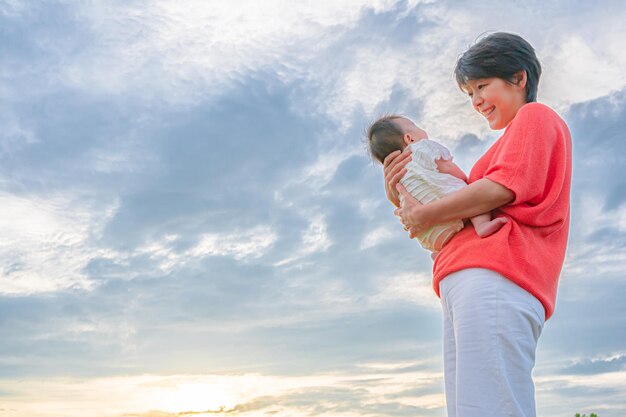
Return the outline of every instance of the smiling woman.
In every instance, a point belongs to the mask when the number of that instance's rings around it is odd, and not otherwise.
[[[469,177],[469,185],[429,204],[421,205],[398,182],[408,160],[397,157],[385,163],[386,190],[391,201],[397,205],[396,187],[404,197],[404,203],[395,211],[412,237],[435,225],[492,211],[494,215],[508,220],[496,233],[483,238],[467,226],[445,245],[435,260],[433,275],[433,289],[441,298],[444,326],[444,370],[448,417],[516,416],[531,417],[536,416],[534,385],[532,378],[537,343],[545,322],[554,312],[558,279],[564,260],[569,228],[569,207],[572,151],[570,133],[564,121],[549,107],[535,102],[541,67],[532,46],[520,36],[507,33],[493,33],[481,39],[458,58],[455,72],[457,83],[471,98],[473,108],[485,117],[491,129],[506,131],[474,165]]]
[[[519,109],[526,103],[523,95],[518,93],[526,88],[527,76],[525,70],[515,74],[515,81],[513,82],[494,77],[474,80],[468,80],[463,87],[472,100],[472,104],[477,111],[486,118],[491,129],[496,130],[504,129],[513,119]]]

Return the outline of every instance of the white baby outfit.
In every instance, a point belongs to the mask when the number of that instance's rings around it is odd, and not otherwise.
[[[427,204],[468,185],[464,181],[452,175],[439,172],[435,161],[441,158],[445,160],[451,160],[452,156],[449,150],[444,146],[432,140],[424,139],[408,145],[412,155],[412,159],[406,166],[407,172],[400,181],[407,191],[422,204]],[[436,225],[416,236],[423,247],[432,251],[439,251],[451,237],[463,228],[464,224],[462,220],[457,220]],[[404,204],[404,197],[400,193],[400,203]]]

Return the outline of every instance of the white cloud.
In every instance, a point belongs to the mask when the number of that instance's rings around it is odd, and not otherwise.
[[[341,163],[351,157],[359,155],[363,155],[363,150],[357,147],[351,147],[348,149],[340,149],[343,147],[335,145],[330,150],[322,145],[316,161],[307,166],[303,167],[301,175],[296,175],[294,179],[284,187],[302,186],[306,186],[310,192],[317,192],[332,179]],[[325,142],[323,138],[319,140]]]
[[[467,6],[427,1],[412,1],[403,5],[391,0],[366,0],[302,2],[287,7],[279,0],[260,3],[247,0],[235,7],[223,2],[194,0],[182,4],[174,0],[158,0],[147,7],[138,3],[89,2],[75,7],[75,15],[91,32],[93,43],[72,52],[72,59],[60,56],[59,65],[47,65],[41,72],[57,84],[74,86],[90,94],[128,94],[166,103],[193,104],[197,100],[222,95],[237,81],[259,71],[273,73],[287,82],[311,83],[316,92],[307,105],[335,119],[346,133],[355,110],[372,117],[380,104],[388,100],[395,86],[408,91],[409,117],[421,112],[420,123],[434,136],[448,140],[470,132],[482,137],[491,133],[483,119],[472,110],[467,99],[456,87],[452,73],[456,57],[482,32],[497,29],[521,33],[533,44],[544,64],[540,95],[543,101],[563,111],[573,103],[600,97],[625,87],[626,83],[620,75],[626,67],[626,52],[623,47],[621,25],[626,13],[623,9],[597,8],[584,15],[572,10],[545,10],[545,19],[535,19],[535,8],[522,5]],[[367,10],[378,13],[396,9],[398,19],[410,16],[416,28],[412,39],[358,42],[347,50],[341,46],[347,34],[351,36],[359,31],[359,20]],[[17,2],[5,3],[5,10],[16,10]],[[68,54],[68,49],[54,49],[49,53]],[[559,20],[548,19],[552,13],[558,13]]]
[[[622,205],[616,210],[617,224],[615,225],[621,232],[626,233],[626,205]]]
[[[323,216],[314,217],[302,237],[302,241],[305,255],[317,252],[326,251],[331,246],[331,242],[328,238],[326,224]]]
[[[543,65],[543,74],[539,92],[540,100],[563,112],[572,104],[604,96],[625,87],[626,81],[620,76],[626,68],[626,51],[623,46],[624,32],[621,28],[626,12],[609,9],[595,8],[593,20],[571,11],[567,18],[533,20],[534,8],[521,5],[500,4],[496,6],[478,5],[471,8],[440,3],[435,3],[419,9],[415,18],[416,31],[414,37],[394,45],[382,45],[374,42],[353,48],[349,65],[337,66],[334,62],[324,65],[324,57],[318,58],[307,76],[323,87],[316,101],[320,109],[341,123],[344,129],[354,111],[362,111],[370,118],[375,116],[376,109],[389,98],[393,88],[399,87],[409,94],[405,101],[416,110],[408,109],[409,116],[415,116],[419,108],[421,113],[418,122],[434,137],[442,138],[446,141],[471,132],[481,138],[490,137],[495,134],[472,108],[467,97],[459,91],[453,76],[453,70],[457,58],[478,35],[486,31],[504,30],[520,34],[532,43]],[[418,32],[419,23],[429,23],[428,30]],[[585,21],[583,27],[572,23],[580,20]],[[539,35],[548,31],[550,36]],[[616,30],[604,30],[605,26]]]
[[[152,171],[160,167],[159,162],[154,154],[154,150],[143,144],[135,131],[131,134],[122,138],[116,138],[116,140],[110,140],[106,147],[96,148],[92,148],[86,151],[82,158],[85,166],[88,166],[95,172],[107,174],[122,173],[144,173],[147,171]]]
[[[197,244],[186,250],[178,250],[175,246],[181,236],[175,235],[167,235],[160,239],[148,241],[131,253],[117,253],[112,257],[118,262],[125,263],[134,257],[141,256],[147,256],[156,263],[161,272],[169,272],[184,265],[196,262],[210,256],[223,256],[230,257],[238,261],[246,262],[264,256],[277,240],[277,235],[269,226],[259,225],[251,229],[245,230],[236,230],[226,233],[206,233],[199,236]]]
[[[378,287],[378,291],[374,295],[370,297],[369,302],[375,305],[394,305],[400,302],[417,305],[435,310],[440,311],[441,307],[439,299],[434,292],[432,285],[432,275],[424,273],[403,273],[390,276],[380,276],[375,281]]]
[[[285,7],[280,0],[260,3],[249,0],[234,7],[218,1],[205,2],[194,0],[182,6],[176,0],[160,0],[147,7],[132,3],[84,3],[76,11],[76,16],[92,31],[93,43],[54,69],[41,70],[57,84],[74,86],[90,94],[128,94],[157,102],[192,104],[198,100],[222,95],[239,80],[259,71],[275,74],[286,82],[308,83],[317,93],[307,99],[306,110],[325,114],[339,123],[342,135],[350,129],[354,112],[362,112],[371,119],[396,87],[407,92],[408,116],[420,115],[418,122],[432,135],[446,142],[465,133],[473,133],[482,138],[493,136],[483,119],[473,111],[467,99],[457,88],[452,73],[456,58],[477,35],[487,30],[499,29],[521,33],[534,45],[543,62],[544,72],[539,98],[563,112],[571,104],[603,96],[624,87],[626,83],[620,75],[626,67],[626,53],[622,45],[623,31],[618,30],[625,12],[599,8],[593,11],[593,24],[579,25],[584,19],[573,11],[556,21],[548,19],[552,11],[546,10],[546,19],[533,20],[534,8],[520,5],[478,6],[472,8],[429,1],[412,1],[401,6],[393,0],[302,2]],[[366,11],[383,12],[396,8],[398,18],[411,16],[416,29],[412,38],[394,44],[390,38],[385,42],[354,43],[348,51],[341,47],[346,35],[359,32],[359,21]],[[98,160],[103,170],[119,161],[120,155],[101,155]],[[599,30],[598,22],[603,22],[602,27],[616,30]],[[551,36],[537,35],[547,31]],[[479,12],[481,19],[473,18]]]
[[[388,204],[386,200],[382,200],[379,198],[368,198],[360,201],[359,204],[359,214],[363,217],[369,220],[374,220],[376,217],[376,210],[382,203]],[[384,195],[384,190],[382,182],[382,172],[381,174],[381,189],[383,189],[380,195]],[[389,208],[393,207],[389,204]]]
[[[0,4],[0,15],[10,17],[14,17],[19,15],[27,6],[24,1],[16,0],[3,0]]]
[[[329,411],[315,415],[328,416],[363,416],[359,413],[337,413],[332,407],[341,403],[357,405],[365,400],[370,405],[395,403],[407,405],[419,402],[440,409],[443,405],[443,393],[434,395],[427,393],[394,401],[394,395],[411,389],[429,391],[432,384],[440,383],[442,376],[440,372],[417,371],[396,373],[390,370],[371,370],[359,374],[339,372],[306,376],[282,376],[255,374],[207,375],[152,375],[109,377],[89,379],[69,378],[51,378],[44,380],[23,378],[18,381],[0,381],[0,389],[12,391],[12,397],[3,400],[3,409],[12,417],[35,415],[46,417],[82,417],[93,414],[93,410],[103,410],[99,415],[110,417],[140,413],[144,415],[163,413],[201,413],[199,412],[238,410],[238,415],[253,417],[262,412],[283,417],[306,414],[310,404],[299,404],[289,400],[289,396],[307,394],[311,396],[311,404],[325,403]],[[320,389],[350,392],[344,399],[332,398],[323,398]]]
[[[568,244],[567,253],[562,275],[569,282],[578,282],[582,283],[593,281],[609,283],[614,279],[622,280],[626,258],[621,242],[608,239],[602,239],[600,234],[596,239],[590,238],[593,234],[603,230],[607,233],[612,230],[626,231],[622,228],[626,213],[626,207],[621,207],[611,211],[604,210],[602,199],[594,190],[586,189],[574,203],[575,210],[570,223],[570,240]],[[575,286],[568,289],[569,298],[583,300],[588,298],[586,286]]]
[[[71,196],[59,195],[49,197],[31,196],[18,196],[0,192],[0,272],[2,276],[0,283],[0,294],[24,294],[53,291],[70,288],[90,289],[94,284],[82,273],[90,258],[100,253],[90,245],[89,240],[93,233],[98,230],[111,214],[113,207],[108,207],[103,210],[92,207]]]
[[[540,52],[546,56],[543,61],[544,75],[541,84],[541,97],[561,109],[565,109],[573,103],[583,102],[602,97],[626,87],[626,81],[622,75],[626,69],[626,51],[623,45],[623,35],[616,35],[608,31],[602,31],[586,38],[583,33],[566,34],[559,40],[558,44],[548,45]]]
[[[406,100],[411,107],[407,111],[407,116],[415,118],[417,111],[421,113],[416,122],[428,130],[431,136],[451,138],[473,130],[480,133],[487,130],[483,120],[474,115],[468,100],[458,89],[453,79],[452,74],[455,58],[461,49],[459,36],[454,36],[449,26],[431,28],[428,32],[418,33],[409,41],[396,45],[371,43],[352,48],[348,62],[339,67],[325,62],[325,57],[318,57],[306,76],[315,84],[323,87],[314,100],[319,109],[338,122],[344,132],[349,128],[353,114],[362,112],[372,120],[381,109],[390,112],[396,112],[400,109],[387,108],[381,104],[389,100],[394,89],[399,89],[409,94]]]
[[[614,372],[590,375],[538,376],[534,377],[537,391],[538,414],[547,414],[542,412],[542,408],[548,409],[550,407],[563,410],[563,407],[555,408],[560,404],[568,404],[568,410],[576,411],[581,410],[591,410],[600,416],[604,415],[603,411],[610,415],[623,415],[624,407],[623,398],[626,391],[626,371]],[[568,391],[580,392],[586,390],[594,395],[568,395]],[[572,415],[568,413],[562,415]]]
[[[414,367],[421,364],[425,364],[422,362],[390,362],[392,363],[386,362],[369,362],[365,363],[362,363],[358,365],[360,368],[369,369],[377,371],[386,371],[401,370],[405,368]]]
[[[32,144],[38,141],[35,132],[18,120],[17,116],[10,109],[5,106],[0,106],[0,125],[2,126],[2,130],[0,133],[0,155],[4,154],[9,155],[16,149],[28,144]]]
[[[264,255],[272,246],[277,238],[276,234],[267,226],[258,226],[253,229],[225,234],[218,234],[214,233],[202,235],[199,242],[194,248],[189,251],[189,254],[195,257],[212,256],[230,256],[237,260],[241,260],[247,258],[258,258]]]
[[[302,233],[300,246],[295,251],[292,255],[275,263],[274,266],[292,266],[293,263],[312,254],[326,251],[332,244],[332,243],[327,234],[327,228],[324,216],[318,213],[312,215],[308,228]]]
[[[379,244],[392,238],[395,235],[386,227],[379,227],[369,232],[364,236],[360,245],[361,250],[370,248],[375,246]]]
[[[271,248],[278,236],[267,226],[259,226],[249,230],[218,234],[203,234],[195,246],[185,251],[175,250],[174,245],[180,236],[173,235],[165,236],[161,241],[150,241],[131,252],[124,252],[96,246],[94,238],[98,238],[107,222],[117,210],[116,203],[104,208],[98,208],[86,202],[90,198],[81,198],[69,194],[43,197],[37,196],[18,196],[0,192],[0,294],[25,294],[60,291],[68,288],[91,290],[97,285],[85,272],[85,268],[93,258],[108,259],[127,267],[132,259],[139,256],[146,256],[153,260],[159,272],[167,272],[190,262],[196,262],[208,256],[227,256],[243,262],[261,257]],[[313,230],[308,238],[317,245],[325,244],[320,233],[324,230]],[[125,274],[126,279],[132,279],[138,271],[129,269]],[[147,272],[155,272],[150,265]]]
[[[286,74],[296,73],[314,50],[302,48],[302,43],[314,41],[319,48],[329,43],[336,34],[353,25],[365,9],[380,11],[392,7],[395,2],[390,0],[366,1],[362,0],[302,2],[285,7],[284,1],[274,0],[261,3],[250,0],[239,2],[236,8],[225,2],[192,0],[182,4],[174,0],[159,0],[149,6],[120,3],[90,3],[84,5],[78,15],[92,29],[96,39],[94,47],[71,64],[62,72],[62,80],[92,91],[111,93],[130,91],[137,93],[143,91],[155,98],[161,97],[167,101],[184,103],[215,93],[222,93],[234,81],[251,72],[267,69]]]

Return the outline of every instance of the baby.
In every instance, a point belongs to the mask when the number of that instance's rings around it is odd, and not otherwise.
[[[375,159],[382,163],[385,157],[396,150],[412,152],[411,160],[405,167],[407,171],[400,182],[412,196],[423,204],[428,203],[467,186],[467,177],[459,167],[452,162],[452,156],[447,148],[436,142],[428,139],[427,133],[415,125],[412,121],[405,117],[397,115],[391,115],[379,119],[368,128],[368,144],[370,152]],[[418,235],[417,238],[423,247],[437,253],[454,235],[464,227],[463,220],[456,220],[448,223],[436,225]],[[481,238],[491,235],[500,229],[508,221],[504,217],[491,220],[491,213],[484,213],[470,219],[477,233]],[[400,193],[400,202],[404,204],[404,198]]]

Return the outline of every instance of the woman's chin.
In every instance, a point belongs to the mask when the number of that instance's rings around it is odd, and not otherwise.
[[[491,120],[493,121],[489,121],[489,125],[490,129],[495,130],[500,130],[505,128],[506,126],[507,125],[503,125],[496,120]]]

